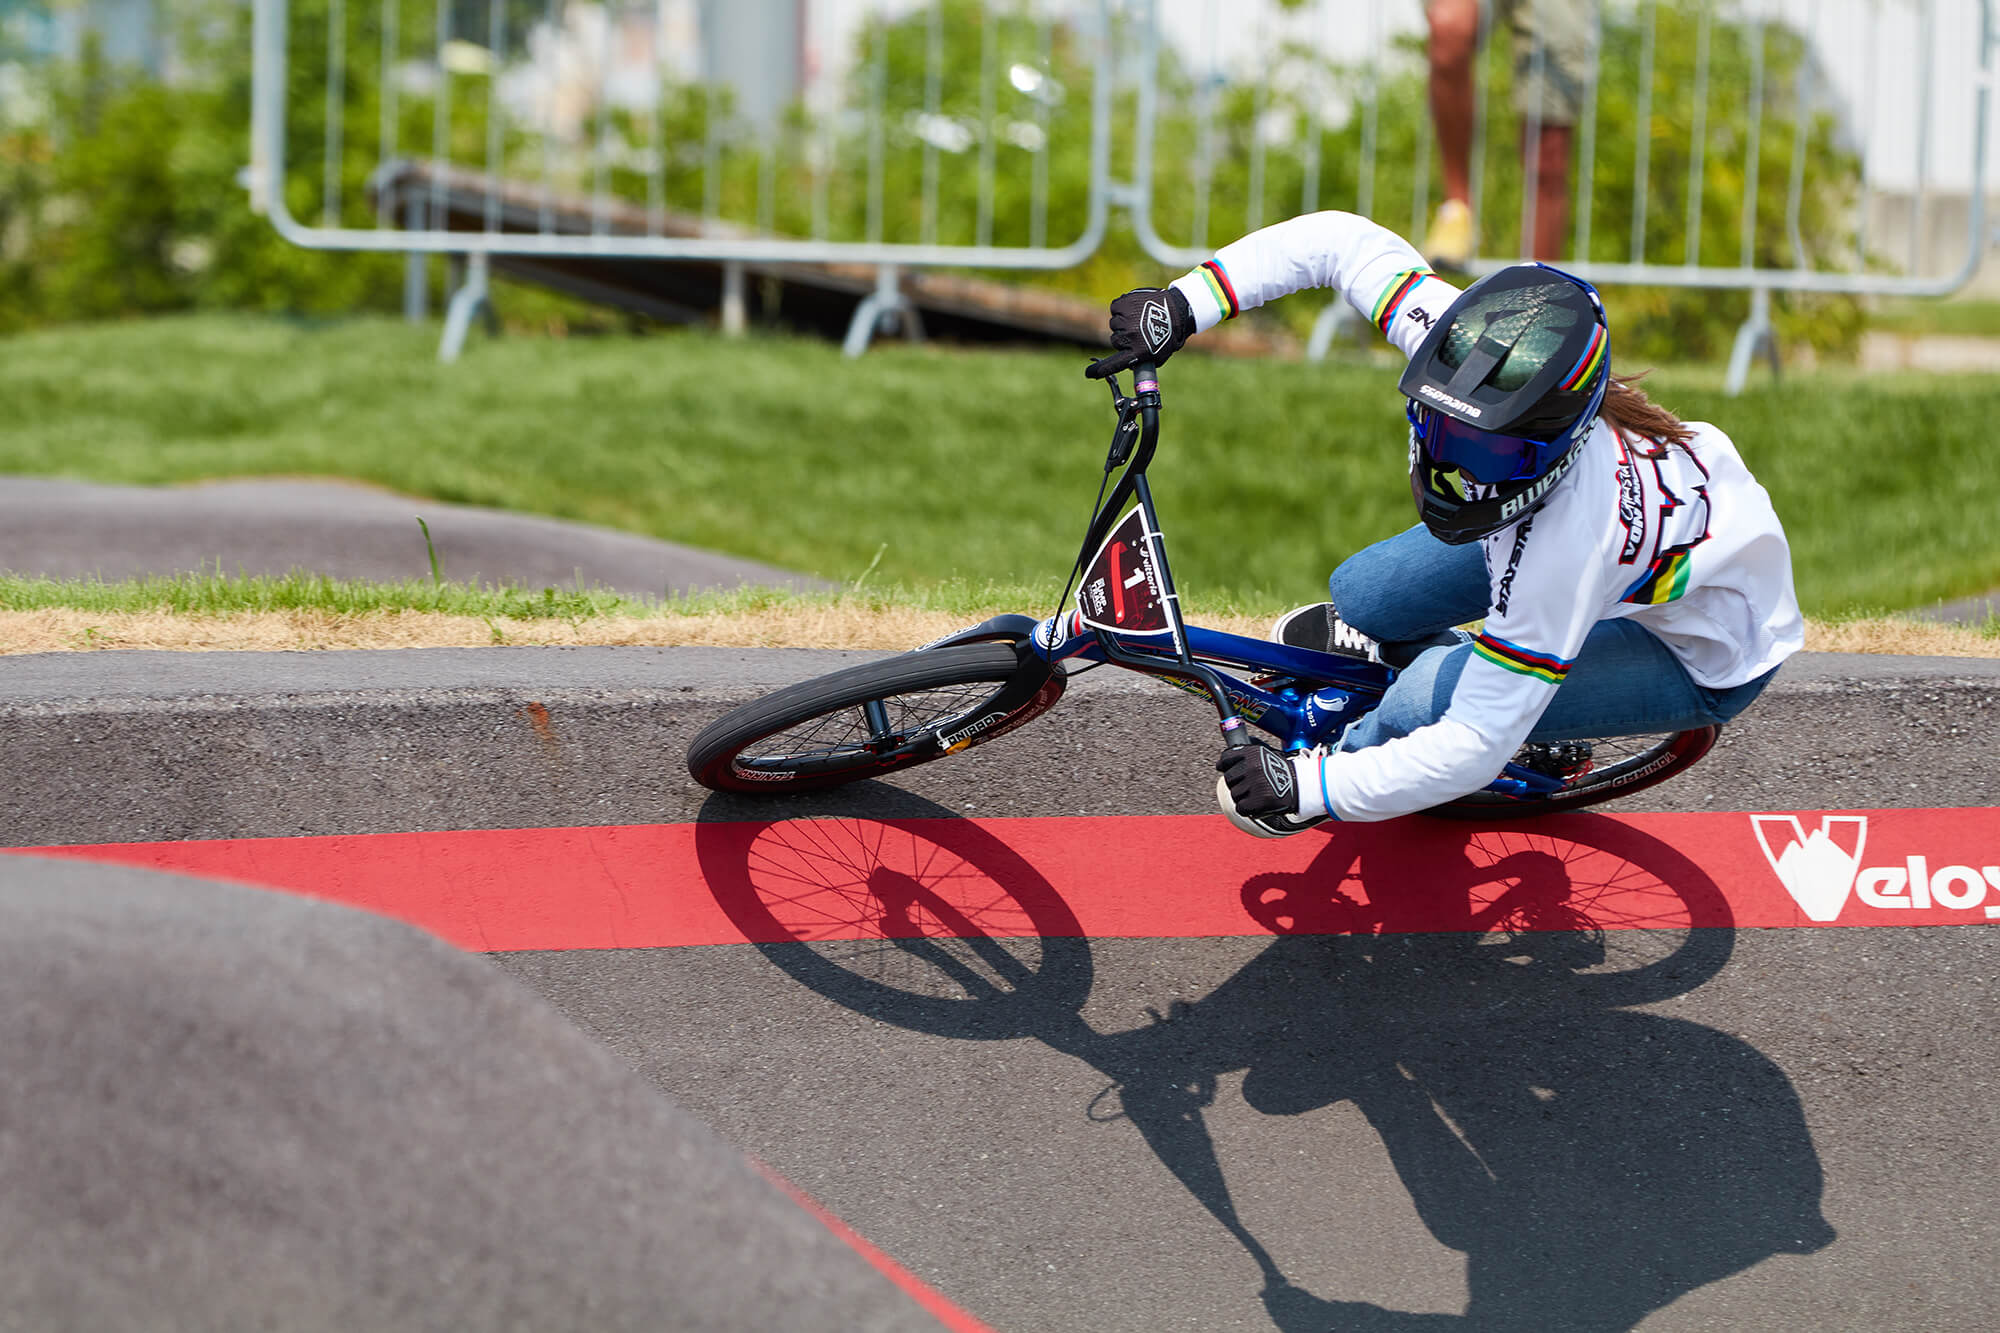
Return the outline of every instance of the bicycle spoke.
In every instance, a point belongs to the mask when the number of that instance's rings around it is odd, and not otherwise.
[[[744,763],[809,762],[890,749],[954,719],[976,707],[994,688],[990,682],[973,682],[967,684],[935,688],[863,703],[858,709],[817,718],[792,729],[769,736],[741,755]]]

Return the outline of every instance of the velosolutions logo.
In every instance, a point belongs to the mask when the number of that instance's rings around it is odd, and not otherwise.
[[[1869,908],[1910,910],[1937,907],[1966,912],[1982,907],[1985,919],[2000,920],[2000,865],[1946,864],[1932,871],[1927,854],[1905,855],[1901,864],[1864,865],[1869,816],[1821,814],[1818,827],[1808,831],[1799,815],[1749,815],[1768,863],[1801,911],[1814,923],[1834,923],[1854,902]]]

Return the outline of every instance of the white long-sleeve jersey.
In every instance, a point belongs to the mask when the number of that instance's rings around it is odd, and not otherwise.
[[[1728,437],[1713,425],[1694,422],[1691,449],[1626,436],[1600,418],[1582,442],[1571,472],[1533,513],[1482,539],[1490,602],[1470,660],[1440,721],[1367,750],[1296,756],[1303,813],[1367,822],[1421,810],[1479,789],[1496,777],[1537,723],[1597,622],[1614,617],[1633,618],[1661,640],[1700,686],[1722,690],[1757,679],[1803,645],[1803,628],[1792,581],[1788,542],[1771,503]],[[1335,211],[1299,217],[1248,235],[1172,285],[1186,295],[1201,331],[1277,297],[1309,287],[1335,288],[1409,357],[1460,291],[1434,275],[1408,242],[1365,218]]]

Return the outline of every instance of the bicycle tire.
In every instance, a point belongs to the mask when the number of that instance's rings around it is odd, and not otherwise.
[[[1523,819],[1577,809],[1620,798],[1669,779],[1704,757],[1722,731],[1718,724],[1676,732],[1637,738],[1613,738],[1592,742],[1596,746],[1615,746],[1630,751],[1601,767],[1595,766],[1554,792],[1516,796],[1490,791],[1479,791],[1433,808],[1426,813],[1447,818],[1493,820]]]
[[[914,652],[863,664],[785,688],[729,711],[702,730],[689,747],[686,766],[694,781],[712,790],[767,796],[817,790],[900,771],[991,740],[1044,713],[1061,696],[1067,677],[1035,658],[1024,662],[1011,641],[973,643]],[[866,709],[880,704],[880,714],[871,720]]]

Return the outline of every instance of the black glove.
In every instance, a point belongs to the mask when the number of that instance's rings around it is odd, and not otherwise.
[[[1144,360],[1158,366],[1183,346],[1196,331],[1194,315],[1186,297],[1174,288],[1137,288],[1116,298],[1110,304],[1110,342],[1118,353],[1093,363],[1088,372],[1092,378],[1101,378],[1126,370]]]
[[[1295,815],[1301,810],[1295,772],[1289,760],[1261,741],[1226,749],[1215,766],[1222,775],[1238,812],[1247,818],[1261,818],[1273,815]]]

